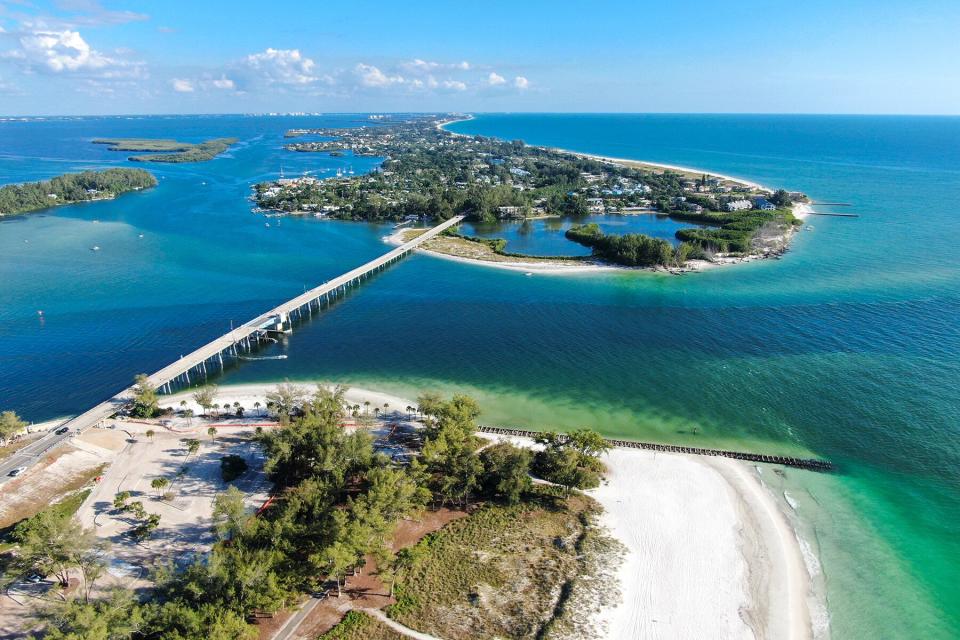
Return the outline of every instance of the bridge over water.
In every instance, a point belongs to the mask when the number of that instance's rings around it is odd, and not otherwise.
[[[455,216],[379,257],[318,286],[260,315],[193,351],[149,376],[148,381],[161,391],[169,392],[180,386],[188,386],[193,381],[206,378],[209,370],[223,371],[224,356],[235,358],[256,349],[259,344],[276,341],[275,334],[291,332],[294,321],[308,317],[369,277],[395,263],[422,244],[463,220],[464,216]],[[132,388],[127,388],[109,399],[63,423],[71,432],[60,436],[53,433],[34,444],[23,454],[35,457],[57,445],[69,435],[95,426],[115,413],[130,400]],[[15,468],[16,461],[10,459],[0,466],[0,472],[5,476],[8,467]]]

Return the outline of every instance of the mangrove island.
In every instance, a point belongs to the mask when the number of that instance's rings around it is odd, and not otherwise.
[[[163,139],[117,138],[119,139],[94,139],[92,143],[109,145],[109,151],[123,151],[150,152],[139,155],[130,156],[127,160],[139,162],[183,163],[208,161],[227,150],[231,145],[237,142],[237,138],[217,138],[198,143],[179,142],[175,140]]]
[[[115,168],[102,171],[87,171],[80,173],[66,174],[47,180],[30,183],[7,185],[0,188],[0,217],[30,212],[57,206],[98,200],[111,199],[121,194],[155,186],[157,182],[153,175],[142,169]]]

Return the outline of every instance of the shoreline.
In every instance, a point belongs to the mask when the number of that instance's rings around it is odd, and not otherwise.
[[[428,249],[422,246],[417,248],[416,252],[426,254],[438,258],[466,264],[486,266],[505,270],[525,272],[535,272],[539,274],[568,274],[602,272],[629,270],[629,268],[620,266],[586,262],[582,264],[564,264],[560,261],[555,262],[543,261],[524,262],[520,259],[500,262],[450,254]],[[411,228],[403,228],[383,238],[385,243],[396,246],[403,244],[402,234]],[[652,271],[650,268],[633,269],[639,271]]]
[[[622,602],[598,613],[609,638],[624,639],[664,634],[670,637],[769,637],[805,640],[813,638],[810,608],[813,582],[804,560],[801,537],[786,516],[776,494],[762,482],[759,466],[734,460],[634,449],[613,449],[603,458],[610,471],[601,487],[586,492],[605,507],[600,523],[628,549],[618,571]],[[265,394],[277,386],[275,382],[218,386],[217,401],[241,402],[252,416],[253,401],[265,405]],[[390,412],[405,413],[405,408],[417,404],[395,395],[359,388],[349,388],[346,398],[356,405],[371,402],[370,408],[388,406]],[[187,400],[187,407],[198,410],[189,391],[161,397],[161,406],[179,407],[180,400]],[[505,439],[523,446],[534,446],[528,438],[477,434],[488,439]],[[316,383],[299,381],[292,383],[310,392]]]
[[[677,268],[655,267],[634,267],[596,262],[586,262],[582,264],[565,264],[561,261],[551,262],[547,259],[542,259],[526,262],[519,258],[501,261],[487,260],[452,254],[426,248],[426,244],[417,248],[416,252],[439,258],[467,264],[497,268],[505,270],[554,275],[569,275],[587,273],[614,272],[614,271],[677,275],[707,271],[716,268],[765,260],[777,257],[787,250],[794,234],[798,232],[800,228],[790,228],[780,237],[785,249],[779,254],[771,255],[756,253],[743,256],[719,256],[714,260],[692,259],[687,261],[683,267]],[[395,246],[403,245],[403,234],[416,228],[404,227],[382,238],[385,243]],[[807,203],[793,203],[793,216],[804,222],[810,215],[811,205]]]
[[[620,158],[576,151],[559,147],[552,147],[541,145],[529,145],[550,151],[564,153],[600,161],[631,164],[653,169],[693,174],[703,174],[732,182],[738,183],[751,188],[773,192],[774,190],[755,182],[698,168],[655,162],[639,159]],[[475,115],[469,114],[464,118],[449,120],[437,124],[437,128],[456,136],[470,137],[470,135],[449,131],[446,126],[458,122],[463,122],[476,119]]]

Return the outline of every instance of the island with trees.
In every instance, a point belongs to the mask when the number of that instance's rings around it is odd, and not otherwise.
[[[91,142],[95,144],[109,145],[108,150],[113,151],[138,152],[149,152],[131,156],[127,160],[139,162],[178,163],[201,162],[210,160],[224,152],[232,145],[237,142],[237,138],[220,138],[212,139],[199,143],[191,143],[165,139],[119,138],[115,139],[96,139]]]
[[[365,176],[342,175],[323,179],[305,176],[255,184],[253,199],[259,209],[286,214],[307,214],[324,218],[411,223],[443,220],[460,213],[477,222],[505,221],[558,216],[589,221],[590,214],[647,214],[663,216],[697,225],[677,231],[677,245],[632,233],[622,239],[586,237],[581,229],[567,236],[593,248],[596,260],[626,266],[682,266],[688,259],[713,259],[719,256],[775,256],[785,251],[792,233],[801,225],[792,206],[806,200],[804,194],[770,190],[728,178],[589,156],[479,136],[450,134],[440,126],[452,117],[418,116],[354,128],[291,130],[287,137],[318,136],[320,140],[287,143],[286,150],[384,158],[377,170]],[[448,243],[445,253],[474,249],[465,243]],[[438,251],[439,240],[425,248]],[[505,253],[492,246],[489,255]]]
[[[112,199],[119,195],[156,186],[157,180],[152,174],[141,169],[114,168],[101,171],[90,171],[61,175],[48,180],[30,183],[7,185],[0,188],[0,217],[31,212],[57,206],[101,200]]]

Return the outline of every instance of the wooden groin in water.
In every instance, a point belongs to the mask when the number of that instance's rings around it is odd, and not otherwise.
[[[774,464],[816,471],[834,471],[834,465],[826,460],[762,454],[695,447],[651,443],[629,440],[604,438],[607,443],[615,447],[643,449],[663,452],[726,457],[741,460]],[[476,427],[480,432],[498,435],[517,436],[534,438],[544,432],[516,428],[481,426]]]

